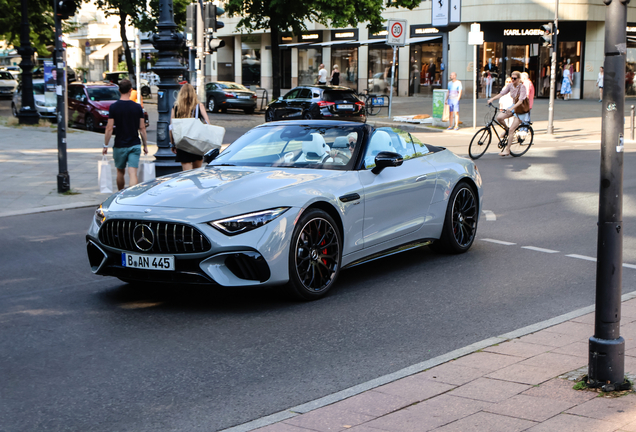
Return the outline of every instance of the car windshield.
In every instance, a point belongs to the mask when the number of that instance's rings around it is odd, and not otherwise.
[[[242,85],[235,83],[217,83],[218,87],[222,89],[232,89],[243,90],[247,90],[247,88]]]
[[[0,72],[0,80],[14,80],[14,79],[13,75],[7,72]]]
[[[342,101],[355,102],[359,101],[354,92],[350,91],[330,90],[325,90],[323,93],[323,100],[329,102],[335,102]]]
[[[208,166],[230,165],[235,166],[258,166],[345,170],[352,169],[363,137],[363,126],[344,126],[275,125],[255,128],[247,132],[228,147],[215,159]],[[354,142],[353,156],[349,151],[348,141]]]
[[[120,96],[119,91],[117,87],[88,87],[88,94],[91,101],[104,101],[119,100]]]

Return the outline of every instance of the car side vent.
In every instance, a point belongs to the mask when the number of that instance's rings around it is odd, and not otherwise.
[[[184,224],[160,222],[152,222],[129,220],[107,220],[99,230],[99,239],[104,245],[119,249],[140,253],[159,253],[176,254],[205,252],[211,249],[211,243],[197,228]],[[142,236],[145,241],[140,241]]]
[[[258,281],[263,282],[267,281],[271,275],[269,267],[264,258],[259,254],[255,252],[242,252],[240,253],[230,254],[225,260],[225,264],[230,271],[237,277],[241,279]]]

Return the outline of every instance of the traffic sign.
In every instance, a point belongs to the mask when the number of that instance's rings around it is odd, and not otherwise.
[[[394,46],[405,46],[406,44],[407,24],[407,20],[390,19],[388,22],[387,31],[387,44]]]

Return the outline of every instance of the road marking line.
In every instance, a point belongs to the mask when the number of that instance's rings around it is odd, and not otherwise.
[[[575,258],[584,260],[596,262],[597,260],[596,258],[592,257],[575,254],[568,254],[567,257]]]
[[[516,243],[509,242],[498,240],[488,238],[484,238],[480,240],[484,241],[498,244],[505,245],[515,245]]]
[[[482,210],[482,211],[486,218],[486,221],[496,221],[496,216],[494,212],[489,210]]]
[[[532,246],[522,246],[521,248],[535,251],[539,252],[550,253],[559,253],[559,251],[548,249],[540,248]]]
[[[629,264],[623,263],[623,267],[634,269],[636,269],[636,265],[632,264]]]

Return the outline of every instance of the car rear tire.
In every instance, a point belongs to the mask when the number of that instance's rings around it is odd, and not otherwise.
[[[150,87],[146,86],[142,86],[141,91],[141,93],[142,97],[146,98],[150,96],[151,92],[151,91]]]
[[[255,110],[255,109],[253,106],[252,108],[248,108],[244,109],[244,113],[249,115],[254,114]]]
[[[209,112],[215,113],[216,111],[216,104],[214,99],[212,98],[210,98],[207,103],[207,108]]]
[[[85,121],[85,125],[87,130],[92,132],[95,131],[95,122],[92,116],[89,114],[88,116],[87,114]]]
[[[265,122],[270,122],[275,121],[275,115],[273,110],[271,109],[267,109],[265,115]]]
[[[12,102],[11,104],[12,114],[14,117],[18,117],[18,111],[14,103]]]
[[[310,112],[308,112],[306,111],[303,115],[303,119],[308,120],[312,120],[313,118],[313,117]]]
[[[326,296],[335,282],[339,273],[342,253],[342,238],[337,224],[329,214],[319,209],[310,209],[301,216],[293,232],[289,255],[289,281],[287,287],[290,294],[297,299],[305,301],[317,300]]]
[[[431,248],[439,252],[454,254],[464,253],[469,250],[473,243],[476,235],[478,216],[478,200],[477,195],[473,188],[465,181],[462,181],[457,184],[449,198],[448,205],[446,213],[441,237],[432,244]]]

